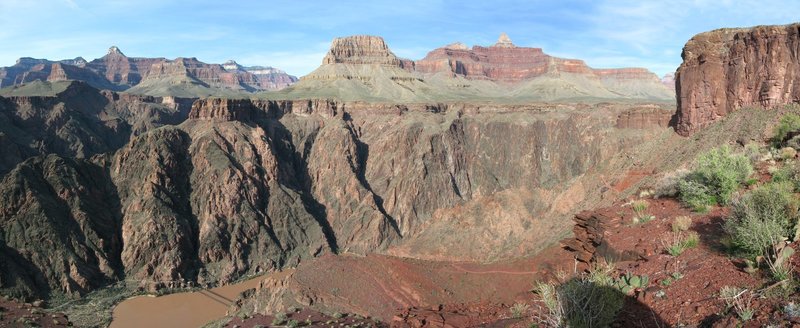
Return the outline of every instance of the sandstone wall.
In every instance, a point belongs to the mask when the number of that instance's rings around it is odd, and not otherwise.
[[[762,26],[746,29],[722,29],[699,34],[688,41],[683,50],[683,62],[679,68],[676,77],[676,85],[678,97],[678,110],[676,114],[676,130],[683,135],[689,135],[736,110],[749,107],[773,108],[787,103],[800,102],[800,23],[782,26]]]

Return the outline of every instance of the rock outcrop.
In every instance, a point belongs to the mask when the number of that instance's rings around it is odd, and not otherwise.
[[[800,102],[800,23],[782,26],[762,26],[740,29],[722,29],[698,34],[688,41],[683,50],[683,62],[677,71],[676,82],[678,98],[678,111],[676,115],[676,130],[683,135],[689,135],[734,111],[748,107],[760,107],[771,108],[784,104]]]
[[[322,65],[331,64],[376,65],[394,66],[400,67],[400,60],[390,51],[383,38],[375,36],[359,35],[340,38],[335,38],[332,43],[331,48],[322,61]]]
[[[32,158],[22,163],[0,181],[0,268],[0,290],[3,294],[23,298],[34,296],[41,298],[56,294],[64,294],[75,297],[122,278],[122,267],[119,257],[122,246],[122,237],[118,234],[121,215],[115,188],[103,167],[82,159],[67,159],[53,155]]]

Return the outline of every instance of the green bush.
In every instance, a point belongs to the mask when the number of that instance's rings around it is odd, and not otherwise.
[[[781,118],[772,140],[773,140],[773,145],[777,147],[789,133],[793,131],[800,130],[800,115],[789,113]]]
[[[783,182],[791,184],[793,191],[797,192],[800,191],[800,167],[797,163],[792,161],[786,163],[780,168],[772,174],[772,182]]]
[[[698,182],[691,180],[685,180],[678,183],[678,188],[681,202],[690,208],[694,211],[703,213],[707,211],[708,207],[717,203],[716,198],[707,186]]]
[[[537,315],[536,319],[547,326],[564,327],[607,327],[612,323],[624,303],[624,294],[614,286],[615,281],[610,275],[613,266],[604,268],[595,268],[590,274],[574,278],[557,286],[553,284],[538,283],[536,289],[547,309],[547,313]]]
[[[769,183],[744,195],[733,203],[731,216],[725,224],[725,230],[731,237],[733,246],[749,255],[754,256],[764,255],[775,245],[784,239],[794,238],[796,234],[798,203],[791,191],[790,185],[783,183]]]
[[[706,209],[708,205],[728,203],[732,195],[748,178],[753,172],[752,164],[746,156],[739,154],[733,154],[731,148],[726,145],[703,153],[698,159],[696,169],[681,182],[678,187],[681,201],[694,209],[702,210]]]

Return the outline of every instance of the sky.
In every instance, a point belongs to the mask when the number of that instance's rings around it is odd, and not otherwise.
[[[20,57],[46,58],[53,60],[83,57],[88,60],[103,56],[111,45],[116,45],[129,57],[195,57],[207,63],[221,63],[231,58],[246,66],[260,65],[277,67],[300,77],[318,68],[334,37],[365,34],[382,36],[396,56],[420,60],[431,50],[455,42],[471,45],[490,45],[495,43],[499,34],[505,31],[517,46],[544,48],[545,53],[559,57],[582,59],[594,68],[645,67],[661,75],[675,71],[681,61],[681,50],[686,41],[698,33],[724,27],[784,24],[800,21],[800,1],[713,0],[637,1],[617,0],[580,1],[496,0],[489,1],[447,0],[362,1],[341,0],[335,1],[263,1],[75,0],[0,0],[0,66],[11,66]]]

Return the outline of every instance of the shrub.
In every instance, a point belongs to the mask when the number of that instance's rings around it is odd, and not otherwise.
[[[783,182],[791,184],[792,188],[794,192],[800,191],[800,165],[793,161],[785,163],[782,167],[771,172],[773,182]]]
[[[338,312],[335,312],[332,316],[333,318],[340,319],[344,317],[344,315]]]
[[[727,204],[733,192],[737,190],[742,183],[754,172],[751,163],[745,156],[732,154],[731,148],[727,146],[719,147],[699,156],[696,170],[688,178],[707,186],[712,194],[716,199],[716,203],[723,204]]]
[[[785,160],[794,159],[797,155],[797,150],[791,147],[785,147],[781,149],[780,150],[780,159]]]
[[[687,180],[679,182],[678,187],[681,201],[685,205],[689,207],[694,211],[703,213],[707,211],[709,206],[716,204],[717,201],[709,187],[699,182],[691,180]]]
[[[754,311],[751,306],[751,303],[753,296],[747,289],[742,289],[731,286],[725,286],[720,291],[720,298],[726,303],[729,310],[732,308],[742,321],[749,321],[754,316]]]
[[[587,275],[577,277],[557,286],[553,284],[538,283],[536,289],[546,307],[546,313],[536,315],[537,320],[547,326],[561,327],[565,326],[574,327],[605,327],[611,324],[619,311],[622,307],[625,295],[613,286],[614,280],[610,276],[610,271],[613,267],[608,266],[604,268],[597,267]]]
[[[760,146],[756,143],[751,142],[751,143],[746,144],[744,148],[744,155],[753,163],[759,162],[764,157],[761,150]]]
[[[295,328],[299,326],[299,322],[296,320],[289,320],[286,325],[287,327],[291,328]]]
[[[772,140],[775,147],[779,146],[789,133],[793,131],[800,130],[800,116],[794,113],[790,113],[782,117],[779,123]]]
[[[679,182],[683,181],[690,173],[690,171],[686,169],[678,169],[678,170],[664,174],[654,187],[654,193],[656,198],[663,197],[673,197],[678,195],[679,191],[678,186]]]
[[[281,319],[276,316],[276,317],[272,319],[271,325],[275,326],[277,325],[281,325],[286,321],[283,319]]]
[[[510,309],[512,316],[512,318],[517,319],[522,318],[529,308],[529,305],[524,303],[520,303],[518,302],[513,305]]]
[[[781,240],[795,237],[794,227],[797,221],[798,205],[788,185],[783,183],[770,183],[752,191],[734,201],[730,219],[725,222],[725,230],[731,237],[733,246],[751,256],[765,255],[775,245]]]
[[[691,226],[692,222],[692,218],[688,216],[678,216],[680,217],[676,217],[672,223],[671,228],[672,226],[672,231],[676,233],[683,231],[687,231]]]
[[[709,205],[718,204],[727,204],[733,193],[753,172],[752,164],[746,156],[733,154],[729,146],[724,146],[709,151],[701,155],[698,159],[696,169],[683,180],[678,183],[678,189],[681,201],[694,210],[702,212],[706,211]]]

